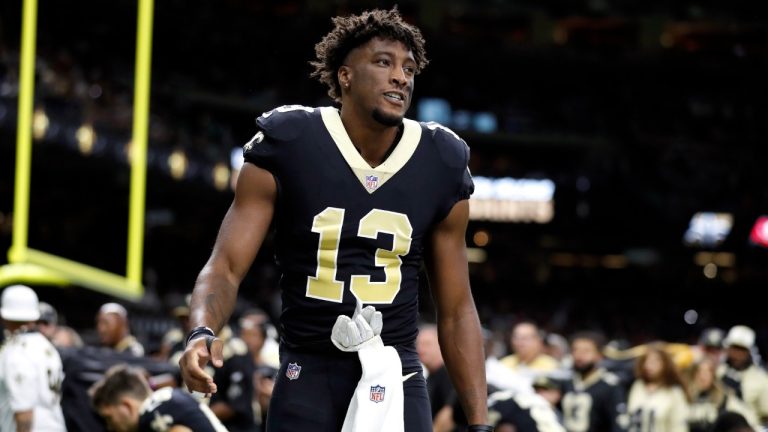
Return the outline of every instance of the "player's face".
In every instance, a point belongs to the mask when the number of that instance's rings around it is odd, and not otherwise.
[[[525,359],[530,359],[541,353],[543,348],[543,344],[537,330],[533,325],[527,324],[521,324],[514,328],[511,340],[514,352],[521,357]]]
[[[661,357],[659,353],[653,352],[649,352],[647,356],[643,365],[643,369],[647,378],[652,381],[656,381],[661,378],[662,373],[663,369],[663,362]]]
[[[595,345],[591,340],[585,339],[577,339],[572,342],[571,352],[573,360],[573,368],[578,371],[582,372],[586,372],[594,368],[596,364],[600,361],[601,357],[600,353]]]
[[[702,391],[709,390],[713,386],[715,378],[715,370],[712,364],[708,362],[702,362],[698,367],[695,374],[694,378],[694,382],[697,388]]]
[[[98,410],[99,415],[105,419],[108,430],[115,432],[133,432],[137,430],[138,424],[138,418],[128,405],[119,402],[118,404],[100,407]]]
[[[413,54],[409,48],[401,42],[377,37],[350,52],[340,72],[340,80],[343,88],[346,82],[350,86],[345,88],[349,97],[345,100],[354,104],[360,109],[370,113],[376,121],[386,126],[396,126],[400,124],[410,105],[414,86],[414,79],[416,71],[416,64]]]
[[[40,320],[37,324],[37,328],[40,333],[50,340],[53,338],[57,329],[56,325],[51,324]]]
[[[723,350],[718,347],[710,347],[708,346],[703,348],[703,353],[708,359],[716,364],[720,362],[722,356]]]
[[[110,313],[100,313],[97,318],[97,330],[99,337],[101,343],[106,346],[113,346],[119,342],[122,336],[120,327],[121,327],[120,319],[116,314]]]
[[[729,363],[735,367],[740,368],[746,365],[751,359],[750,353],[748,349],[737,346],[732,346],[727,348],[726,352],[727,358]]]
[[[241,329],[241,338],[246,344],[250,352],[253,354],[259,353],[263,347],[265,340],[264,336],[260,328],[255,327],[245,327]]]

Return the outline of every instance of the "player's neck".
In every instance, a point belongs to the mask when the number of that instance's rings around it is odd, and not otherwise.
[[[347,133],[351,141],[365,161],[372,167],[376,167],[384,162],[391,152],[399,139],[402,129],[402,125],[398,126],[386,126],[382,125],[371,118],[362,118],[351,109],[346,111],[342,107],[341,114],[341,119]]]

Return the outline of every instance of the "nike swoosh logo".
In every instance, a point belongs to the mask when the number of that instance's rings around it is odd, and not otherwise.
[[[403,382],[409,379],[415,375],[417,374],[417,372],[413,372],[409,374],[402,377],[402,380]]]

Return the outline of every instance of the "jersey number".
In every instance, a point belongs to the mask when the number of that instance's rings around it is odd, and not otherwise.
[[[357,236],[376,240],[381,232],[393,235],[393,243],[391,249],[377,249],[375,256],[375,266],[383,268],[385,276],[384,282],[372,282],[370,275],[351,275],[350,290],[362,303],[375,304],[390,304],[400,290],[402,278],[401,268],[402,262],[401,257],[409,253],[413,230],[407,215],[378,209],[373,209],[359,221]],[[307,297],[342,303],[345,282],[337,280],[338,252],[345,210],[340,208],[328,207],[313,218],[312,232],[319,234],[317,257],[317,268],[315,276],[308,276],[306,292]]]
[[[589,430],[590,426],[590,414],[592,410],[593,399],[589,393],[583,392],[566,394],[562,401],[565,425],[568,431],[579,432],[585,432]]]

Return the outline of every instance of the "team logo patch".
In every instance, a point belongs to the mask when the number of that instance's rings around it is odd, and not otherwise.
[[[378,176],[374,175],[366,175],[365,178],[365,182],[366,188],[370,190],[374,190],[378,188],[379,180]]]
[[[299,378],[302,367],[300,366],[296,363],[289,363],[289,364],[286,371],[286,377],[290,379],[291,380],[295,380]]]
[[[382,402],[384,401],[385,393],[385,387],[379,385],[375,385],[370,387],[370,400],[376,403]]]
[[[244,150],[247,152],[251,151],[254,145],[259,143],[263,141],[264,137],[264,135],[262,131],[258,131],[252,138],[249,142],[244,145]]]

